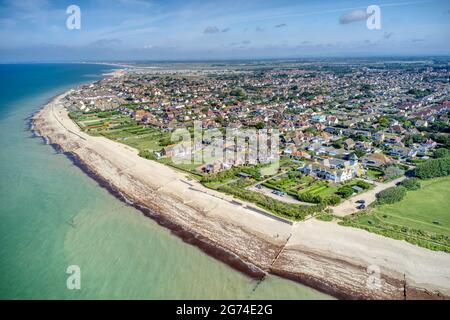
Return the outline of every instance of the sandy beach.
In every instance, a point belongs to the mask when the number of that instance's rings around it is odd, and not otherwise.
[[[95,137],[84,134],[69,117],[62,103],[64,94],[55,98],[34,116],[33,123],[36,132],[74,157],[83,169],[118,197],[124,197],[145,214],[171,230],[185,241],[194,245],[231,266],[256,278],[263,278],[265,273],[272,273],[298,281],[340,298],[351,299],[414,299],[419,298],[450,299],[450,255],[443,252],[436,252],[401,241],[384,237],[361,230],[312,219],[303,222],[289,223],[270,217],[254,205],[206,188],[196,181],[191,180],[185,175],[159,163],[139,157],[137,150],[102,137]]]

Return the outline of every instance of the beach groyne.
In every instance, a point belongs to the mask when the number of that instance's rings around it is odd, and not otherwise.
[[[136,150],[102,137],[92,137],[80,131],[76,124],[71,121],[63,104],[64,94],[55,98],[33,117],[33,127],[36,132],[67,155],[80,168],[118,198],[132,205],[188,243],[198,247],[208,254],[257,279],[262,279],[266,273],[273,273],[302,283],[339,298],[350,299],[406,299],[425,298],[440,299],[450,297],[450,255],[442,252],[435,252],[400,241],[382,237],[362,230],[339,226],[331,223],[312,220],[288,224],[247,208],[254,205],[240,201],[238,206],[232,197],[207,189],[196,181],[188,181],[185,175],[159,163],[141,158]]]

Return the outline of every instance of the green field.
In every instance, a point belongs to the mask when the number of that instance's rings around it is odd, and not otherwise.
[[[404,200],[395,204],[389,205],[385,205],[378,207],[374,210],[374,214],[386,223],[392,223],[432,232],[441,233],[450,236],[450,177],[441,178],[422,181],[422,189],[408,192]]]
[[[343,224],[361,228],[388,236],[408,241],[431,249],[447,251],[450,253],[450,177],[445,177],[421,181],[422,188],[415,191],[409,191],[404,199],[398,203],[378,206],[366,212],[344,220]]]

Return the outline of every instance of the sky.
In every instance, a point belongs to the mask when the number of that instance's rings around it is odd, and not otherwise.
[[[162,1],[150,0],[0,0],[0,62],[116,60],[201,60],[324,57],[387,56],[450,55],[450,0],[290,0],[221,0],[166,0]],[[80,29],[69,29],[66,24],[72,13],[65,12],[71,4],[80,8]],[[371,4],[380,7],[380,15],[366,11]],[[379,18],[379,28],[368,28],[367,19],[374,21]]]

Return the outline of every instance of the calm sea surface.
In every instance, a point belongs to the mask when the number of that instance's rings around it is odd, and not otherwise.
[[[102,74],[109,71],[108,67],[99,65],[59,64],[26,64],[20,65],[0,65],[0,299],[166,299],[247,299],[320,299],[329,297],[305,286],[270,275],[260,284],[210,257],[196,248],[185,243],[136,210],[116,199],[76,167],[63,155],[56,152],[39,138],[33,138],[28,128],[27,118],[53,96],[75,85],[101,78]],[[81,269],[81,290],[67,290],[65,269],[70,265],[78,265]]]

